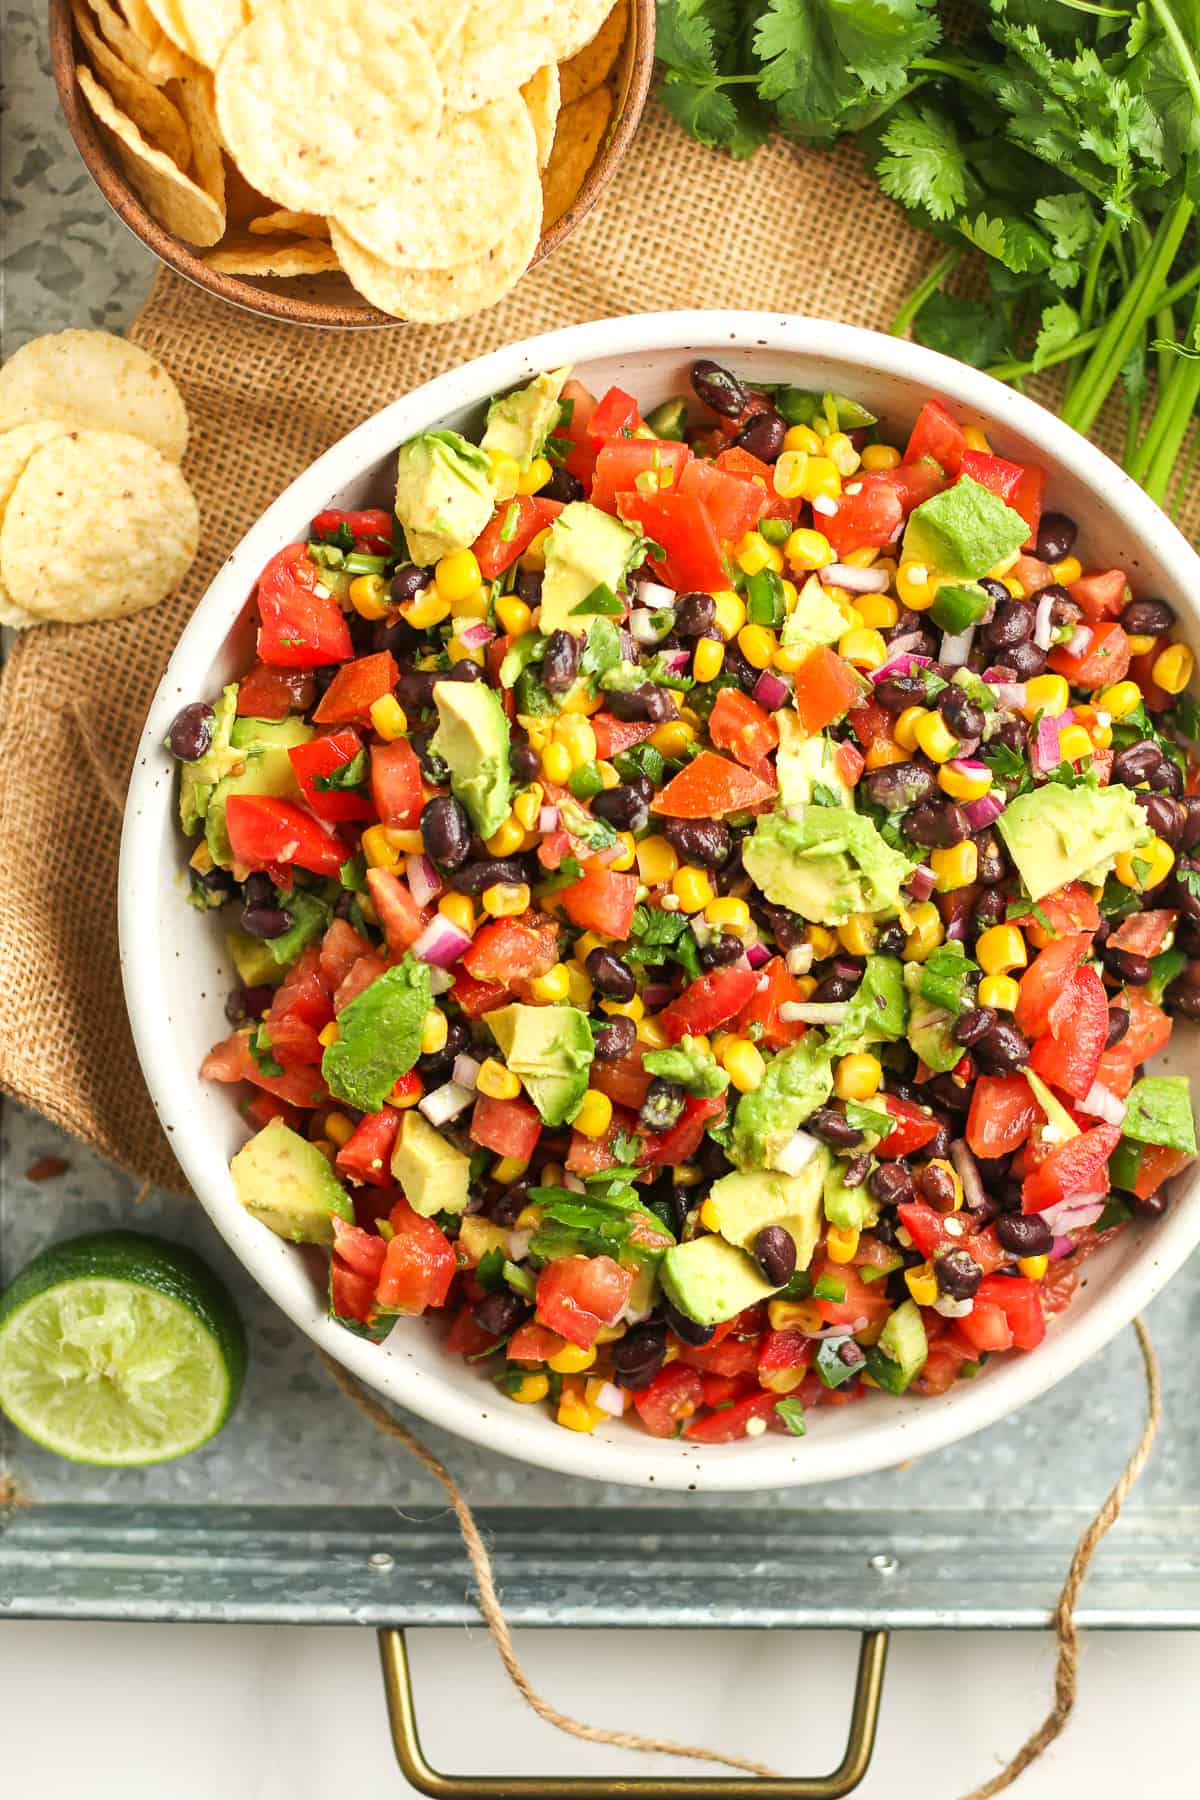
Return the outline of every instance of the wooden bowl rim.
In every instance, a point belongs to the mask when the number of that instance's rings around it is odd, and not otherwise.
[[[52,75],[69,133],[92,180],[122,223],[164,263],[199,287],[230,304],[261,317],[322,329],[383,329],[408,324],[363,301],[360,306],[303,298],[282,288],[259,288],[244,278],[216,270],[160,224],[143,205],[110,156],[94,118],[82,96],[75,73],[77,50],[69,0],[49,0],[49,37]],[[631,0],[629,32],[632,38],[627,79],[611,133],[588,172],[571,206],[541,238],[528,268],[532,269],[553,253],[587,215],[611,181],[635,135],[649,94],[655,50],[655,0]]]

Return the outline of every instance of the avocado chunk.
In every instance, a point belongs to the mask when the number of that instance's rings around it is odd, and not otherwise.
[[[795,651],[809,651],[819,646],[836,643],[849,627],[846,614],[830,597],[817,575],[811,574],[801,589],[794,607],[783,622],[780,642],[785,648]]]
[[[828,1100],[834,1083],[829,1049],[819,1032],[811,1031],[769,1061],[764,1078],[758,1089],[742,1095],[736,1109],[728,1154],[736,1166],[743,1170],[776,1168],[775,1160],[807,1118]]]
[[[911,512],[903,539],[902,560],[921,563],[935,573],[973,582],[1006,558],[1019,550],[1029,537],[1029,523],[995,494],[965,475],[952,486],[932,496]]]
[[[226,933],[226,943],[239,980],[246,987],[280,984],[284,971],[276,962],[271,950],[270,941],[253,938],[236,926]]]
[[[1088,884],[1103,884],[1117,856],[1148,844],[1153,834],[1132,792],[1119,783],[1101,789],[1050,782],[1014,799],[996,821],[996,827],[1010,853],[1031,899],[1035,902],[1077,878]]]
[[[487,457],[492,452],[512,457],[522,472],[540,455],[559,418],[562,388],[570,373],[569,365],[541,373],[529,385],[493,399],[489,406],[485,431],[480,447]],[[497,488],[496,499],[501,500],[511,498],[516,486],[509,493]]]
[[[403,1112],[391,1159],[391,1170],[415,1213],[428,1218],[440,1211],[461,1215],[468,1201],[470,1157],[449,1142],[414,1108]]]
[[[231,742],[234,747],[247,751],[294,747],[309,742],[316,733],[301,716],[292,714],[278,721],[248,717],[237,718],[232,728]]]
[[[688,423],[688,401],[685,395],[676,395],[664,401],[647,413],[645,420],[646,427],[656,439],[671,441],[684,441]]]
[[[238,772],[227,774],[212,790],[205,817],[206,842],[215,864],[227,869],[233,864],[233,853],[226,826],[226,803],[231,795],[260,795],[297,801],[301,799],[301,792],[286,747],[256,741],[236,751]],[[314,735],[310,728],[297,721],[306,736],[296,738],[295,742],[304,742]]]
[[[795,816],[779,811],[760,817],[752,836],[744,841],[743,862],[748,873],[772,903],[786,907],[811,922],[833,925],[843,924],[855,913],[897,912],[901,903],[901,886],[915,865],[889,846],[869,819],[850,810],[804,804]]]
[[[720,1178],[711,1189],[705,1212],[706,1222],[712,1209],[721,1236],[738,1247],[751,1252],[758,1233],[767,1226],[779,1225],[789,1232],[796,1246],[796,1269],[800,1272],[809,1266],[820,1235],[823,1179],[831,1158],[823,1149],[795,1177],[768,1170],[732,1172]]]
[[[412,1069],[419,1055],[424,1022],[431,1003],[430,968],[407,952],[401,962],[385,970],[338,1014],[339,1037],[324,1049],[322,1073],[333,1097],[365,1112],[379,1113],[400,1076]]]
[[[837,1159],[832,1162],[825,1175],[823,1190],[823,1211],[829,1224],[843,1230],[862,1230],[874,1225],[879,1218],[879,1204],[872,1199],[865,1182],[853,1187],[846,1187],[844,1178],[849,1165],[845,1160]]]
[[[920,990],[920,964],[908,964],[905,971],[905,979],[910,995],[910,1009],[907,1033],[909,1043],[915,1054],[931,1069],[939,1073],[949,1072],[963,1057],[963,1048],[955,1040],[952,1034],[957,1015],[927,998]]]
[[[440,722],[429,747],[447,762],[453,794],[465,808],[479,837],[490,837],[509,815],[512,796],[508,721],[497,693],[484,682],[438,681],[433,690]]]
[[[244,757],[233,753],[232,746],[238,741],[232,735],[240,721],[236,721],[237,682],[224,686],[221,697],[215,704],[209,747],[203,756],[194,761],[181,763],[179,804],[182,829],[189,835],[197,831],[204,823],[214,786],[241,765]]]
[[[407,441],[398,451],[395,512],[404,530],[410,559],[426,567],[457,551],[471,546],[491,519],[494,505],[490,462],[484,451],[453,430],[430,430]]]
[[[657,1268],[664,1296],[685,1316],[701,1324],[714,1325],[736,1316],[742,1310],[769,1298],[778,1290],[764,1279],[750,1255],[714,1233],[668,1248]]]
[[[838,773],[835,744],[823,735],[807,736],[796,713],[789,708],[775,714],[779,732],[776,766],[779,805],[786,808],[813,803],[820,805],[849,808],[853,806],[853,792]]]
[[[514,1003],[486,1014],[484,1020],[498,1043],[510,1071],[518,1076],[546,1125],[560,1127],[577,1112],[587,1088],[594,1047],[592,1029],[586,1013],[570,1005],[536,1006]]]
[[[643,1057],[643,1067],[648,1073],[679,1084],[689,1093],[699,1098],[714,1098],[725,1092],[730,1080],[728,1073],[720,1067],[706,1039],[685,1035],[679,1042],[666,1048],[647,1051]]]
[[[587,605],[597,591],[607,589],[615,596],[622,583],[637,540],[634,533],[610,515],[586,502],[573,502],[565,506],[552,525],[544,547],[545,565],[541,599],[540,630],[547,635],[559,628],[585,637],[589,618]]]
[[[320,1150],[275,1117],[233,1156],[230,1167],[238,1200],[249,1213],[281,1237],[295,1243],[332,1244],[334,1215],[351,1224],[355,1215],[346,1191]]]
[[[830,1054],[836,1056],[882,1041],[898,1039],[904,1035],[909,1010],[900,958],[878,954],[868,955],[863,978],[847,1006],[847,1013],[841,1024],[831,1028],[827,1034],[827,1047]]]
[[[867,1371],[880,1387],[893,1394],[902,1395],[924,1366],[928,1353],[928,1344],[920,1309],[910,1298],[890,1314],[884,1325],[877,1344],[867,1351]]]

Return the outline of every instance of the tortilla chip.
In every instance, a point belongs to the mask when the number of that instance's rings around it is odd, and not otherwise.
[[[613,106],[612,92],[605,85],[560,110],[552,153],[543,177],[544,203],[543,230],[548,230],[567,212],[578,194],[595,159],[610,122]]]
[[[193,61],[182,47],[174,43],[155,18],[147,0],[117,0],[119,9],[132,33],[144,48],[148,66],[146,73],[157,84],[190,71]]]
[[[181,460],[187,445],[189,422],[182,395],[167,370],[148,352],[120,336],[96,330],[72,329],[34,339],[17,350],[0,371],[0,429],[9,431],[21,421],[47,421],[55,430],[88,428],[129,433],[150,444],[173,461]]]
[[[425,23],[421,29],[430,38],[448,109],[468,113],[522,86],[548,61],[559,61],[557,42],[548,26],[546,0],[507,0],[500,14],[491,0],[460,0],[454,10],[454,30],[441,20],[437,28]]]
[[[176,464],[141,439],[119,432],[86,430],[61,436],[35,452],[18,480],[0,529],[0,579],[10,601],[41,618],[72,622],[126,616],[158,603],[176,589],[191,563],[198,545],[199,519],[195,498]]]
[[[619,0],[601,25],[594,38],[560,66],[562,106],[569,105],[601,86],[615,67],[629,30],[629,0]]]
[[[561,63],[569,61],[594,40],[604,25],[613,5],[613,0],[554,0],[554,4],[545,21],[545,35],[552,47],[555,60]]]
[[[216,115],[212,75],[198,66],[195,74],[169,82],[167,89],[186,123],[192,144],[192,179],[219,206],[224,218],[226,211],[224,163]]]
[[[429,323],[449,321],[485,309],[500,300],[526,270],[537,246],[540,228],[540,207],[536,194],[504,238],[481,258],[445,270],[413,270],[388,265],[358,244],[334,218],[330,220],[332,243],[342,266],[355,288],[372,304],[396,317]]]
[[[131,28],[110,0],[87,0],[87,4],[104,39],[125,65],[141,74],[155,86],[161,86],[176,70],[160,71],[154,62],[147,46]]]
[[[537,160],[539,170],[545,170],[552,149],[557,118],[561,103],[560,72],[557,63],[546,63],[522,86],[521,93],[529,112],[537,144]]]
[[[2,525],[5,510],[22,472],[36,450],[67,431],[68,426],[58,421],[37,419],[0,431],[0,525]]]
[[[171,100],[140,71],[123,61],[96,30],[81,0],[70,0],[75,28],[87,51],[94,74],[149,141],[161,149],[183,170],[187,170],[191,157],[191,138],[183,118]]]
[[[198,64],[210,70],[214,70],[233,37],[252,19],[254,7],[245,0],[139,0],[155,18],[165,36]]]
[[[243,238],[227,237],[219,247],[206,253],[204,261],[211,267],[227,274],[246,276],[271,276],[282,278],[319,274],[339,270],[340,264],[329,242],[315,239],[275,242],[260,236]]]
[[[329,221],[321,215],[277,209],[250,218],[247,223],[249,233],[256,236],[296,236],[327,241],[329,237]]]
[[[200,247],[217,243],[224,232],[225,212],[206,191],[186,176],[166,154],[148,143],[132,120],[118,106],[85,66],[77,65],[78,84],[98,120],[106,132],[128,180],[152,215],[168,232]]]
[[[44,622],[40,618],[15,604],[0,583],[0,625],[15,630],[26,629]]]

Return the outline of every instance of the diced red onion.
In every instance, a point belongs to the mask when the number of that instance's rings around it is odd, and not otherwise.
[[[939,660],[944,665],[957,668],[967,664],[975,638],[976,626],[972,623],[959,633],[944,633],[941,640]]]
[[[460,1085],[469,1089],[474,1089],[482,1064],[465,1052],[459,1054],[455,1059],[452,1070],[453,1079]]]
[[[924,902],[930,898],[936,886],[936,877],[933,871],[925,865],[918,865],[911,873],[904,884],[907,891],[916,902]]]
[[[965,1204],[969,1210],[978,1210],[984,1206],[986,1197],[979,1169],[975,1158],[966,1142],[962,1139],[951,1142],[950,1157],[962,1183]]]
[[[439,1127],[459,1116],[473,1102],[475,1095],[473,1091],[452,1080],[423,1096],[418,1103],[418,1109],[431,1125]]]
[[[661,653],[663,666],[671,673],[680,674],[686,669],[690,654],[688,650],[680,648],[665,651]]]
[[[1107,1193],[1094,1191],[1071,1196],[1042,1211],[1040,1215],[1056,1235],[1085,1228],[1095,1222],[1103,1213],[1107,1200]]]
[[[993,689],[1000,707],[1016,711],[1023,709],[1027,701],[1026,684],[1002,680],[990,680],[990,672],[985,672],[984,679]]]
[[[1062,760],[1059,738],[1059,717],[1044,716],[1039,722],[1031,752],[1031,762],[1035,773],[1048,774],[1059,766]]]
[[[429,974],[430,991],[433,997],[447,992],[453,985],[453,977],[449,971],[432,965]]]
[[[947,941],[956,942],[966,942],[968,927],[971,914],[969,906],[965,905],[954,912],[949,920],[945,925],[945,937]]]
[[[1044,651],[1049,651],[1053,642],[1053,626],[1051,617],[1054,601],[1054,595],[1043,592],[1037,602],[1033,635],[1033,642]]]
[[[753,691],[753,698],[769,711],[778,710],[788,702],[791,692],[789,685],[777,674],[769,670],[763,670],[756,681]]]
[[[612,1417],[622,1417],[625,1405],[625,1395],[623,1390],[612,1382],[605,1381],[598,1388],[594,1389],[592,1403],[600,1410]]]
[[[782,1148],[775,1154],[773,1165],[777,1171],[789,1175],[798,1175],[821,1149],[821,1145],[816,1138],[802,1130],[797,1130]]]
[[[494,629],[485,622],[479,622],[468,627],[459,633],[460,642],[465,648],[472,649],[482,648],[492,641],[496,635]]]
[[[1082,624],[1077,625],[1071,638],[1063,647],[1067,649],[1072,656],[1079,657],[1085,654],[1092,642],[1094,633],[1091,627]]]
[[[406,878],[418,907],[425,907],[442,892],[443,884],[431,860],[421,852],[406,856]]]
[[[786,965],[789,973],[798,977],[806,976],[811,969],[814,958],[813,946],[807,943],[795,946],[786,953]]]
[[[413,956],[417,959],[447,969],[458,960],[471,941],[470,936],[458,928],[443,914],[439,913],[431,920],[411,947]]]
[[[528,1254],[533,1234],[531,1231],[514,1231],[508,1233],[508,1252],[509,1260],[515,1263],[523,1262]]]
[[[1006,802],[1000,793],[994,790],[974,801],[964,805],[964,811],[973,832],[982,831],[991,825],[1005,810]]]
[[[1075,1251],[1076,1247],[1074,1240],[1066,1236],[1055,1236],[1048,1254],[1048,1261],[1053,1262],[1061,1260]]]
[[[836,516],[838,509],[836,501],[827,495],[818,494],[811,503],[814,513],[828,517]]]
[[[886,571],[872,567],[862,568],[835,562],[824,566],[817,571],[819,579],[823,585],[840,587],[849,592],[868,593],[886,592],[889,584],[889,578]]]
[[[672,628],[672,620],[656,623],[652,612],[642,606],[630,613],[629,627],[634,639],[641,645],[649,647],[658,643],[669,634]]]
[[[926,655],[915,653],[908,649],[901,649],[898,654],[894,643],[888,646],[889,660],[877,670],[871,673],[871,681],[877,684],[894,676],[911,673],[916,669],[930,667],[933,660]],[[923,639],[915,635],[908,639],[910,643],[923,643]]]
[[[559,824],[559,808],[555,806],[544,806],[539,809],[538,820],[538,830],[544,834],[555,831]]]
[[[1086,1096],[1078,1102],[1079,1110],[1112,1125],[1122,1125],[1127,1109],[1127,1103],[1099,1081],[1094,1081]]]
[[[765,944],[755,941],[747,945],[745,953],[750,966],[755,969],[762,967],[769,960],[770,952]]]
[[[675,591],[663,585],[643,580],[638,587],[638,598],[640,606],[653,610],[659,610],[674,605],[676,598]]]
[[[818,1003],[814,1002],[783,1002],[779,1008],[779,1016],[785,1023],[800,1022],[813,1025],[835,1025],[844,1022],[848,1012],[849,1002]]]

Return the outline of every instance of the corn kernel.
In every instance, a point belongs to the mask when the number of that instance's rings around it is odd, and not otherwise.
[[[898,607],[896,601],[887,593],[861,594],[857,599],[856,609],[865,627],[879,631],[890,629],[896,625],[898,618]]]
[[[604,1135],[612,1122],[613,1104],[608,1095],[589,1088],[572,1122],[573,1128],[586,1137],[597,1138]]]
[[[612,856],[608,865],[613,871],[622,872],[632,869],[637,853],[637,844],[631,833],[627,831],[618,834],[619,852]]]
[[[565,784],[569,778],[572,768],[570,753],[564,744],[557,742],[550,742],[542,753],[541,768],[546,780],[560,786]]]
[[[944,763],[957,755],[959,748],[958,740],[950,730],[940,713],[930,711],[917,721],[914,730],[915,742],[934,763]]]
[[[961,801],[971,801],[981,798],[988,793],[992,784],[991,772],[986,767],[978,772],[949,763],[941,766],[938,772],[938,782],[943,791],[953,799]],[[1090,739],[1087,745],[1090,751]]]
[[[1048,1269],[1049,1259],[1046,1254],[1035,1255],[1018,1259],[1017,1267],[1021,1275],[1030,1280],[1038,1281],[1043,1279]]]
[[[1012,598],[1021,599],[1026,598],[1026,591],[1023,584],[1016,578],[1012,576],[996,577],[1000,579]]]
[[[560,961],[543,974],[532,978],[531,983],[532,994],[536,1001],[548,1004],[567,1000],[569,995],[570,977],[567,966]]]
[[[875,949],[877,931],[873,917],[870,913],[858,913],[852,915],[845,923],[837,928],[837,936],[843,948],[852,956],[867,956]]]
[[[362,834],[361,849],[369,867],[395,871],[399,866],[400,858],[399,854],[388,841],[384,826],[376,825],[367,828]]]
[[[366,574],[356,577],[351,583],[349,589],[349,599],[355,611],[365,620],[378,620],[384,618],[389,610],[390,602],[387,585],[379,574]]]
[[[719,1233],[721,1228],[721,1216],[720,1209],[710,1196],[703,1203],[700,1209],[699,1218],[702,1225],[709,1231],[713,1233]]]
[[[539,1229],[544,1220],[544,1208],[532,1203],[523,1207],[515,1219],[513,1229],[522,1232],[533,1232]],[[546,1165],[541,1172],[541,1180],[545,1186],[559,1185],[565,1172],[561,1165]]]
[[[1155,835],[1148,844],[1131,852],[1124,852],[1115,857],[1114,870],[1117,879],[1124,885],[1136,891],[1146,891],[1160,884],[1170,872],[1175,860],[1174,850],[1162,839]]]
[[[419,829],[402,829],[388,826],[383,828],[388,843],[392,849],[404,855],[421,854],[424,848],[424,839]]]
[[[515,1157],[498,1157],[491,1169],[491,1178],[506,1187],[511,1185],[520,1179],[529,1166],[527,1160]]]
[[[1008,975],[988,975],[978,985],[978,1000],[980,1005],[1004,1012],[1014,1012],[1018,1002],[1020,990],[1017,981]]]
[[[784,547],[786,559],[791,566],[798,571],[814,571],[835,562],[834,552],[826,536],[818,530],[807,528],[798,528],[789,535]]]
[[[310,1141],[312,1148],[317,1151],[331,1164],[335,1162],[337,1148],[331,1140],[325,1137],[318,1137]]]
[[[559,1374],[578,1374],[593,1366],[596,1360],[596,1351],[592,1347],[584,1348],[571,1343],[565,1343],[562,1348],[547,1358],[547,1366]]]
[[[487,848],[491,856],[499,858],[513,856],[521,846],[527,827],[515,816],[510,815],[486,841]]]
[[[772,1300],[768,1302],[768,1316],[771,1329],[778,1331],[797,1330],[810,1335],[814,1335],[823,1331],[827,1323],[820,1313],[817,1303],[811,1299],[799,1301]]]
[[[838,653],[855,667],[866,670],[879,669],[888,659],[888,649],[881,634],[878,630],[861,627],[845,633],[838,643]]]
[[[1055,582],[1068,587],[1081,578],[1083,572],[1081,563],[1075,556],[1068,556],[1059,562],[1051,565],[1051,571]]]
[[[907,961],[924,962],[943,941],[944,929],[940,914],[933,901],[926,901],[907,909],[908,929],[904,953]]]
[[[848,435],[841,431],[836,431],[825,439],[823,445],[823,453],[832,463],[841,477],[847,479],[857,473],[861,465],[861,458]]]
[[[544,797],[544,791],[539,783],[535,782],[517,795],[513,803],[513,817],[523,832],[536,829]]]
[[[689,914],[700,913],[715,897],[713,887],[706,871],[700,867],[686,866],[679,869],[671,879],[671,890],[677,897],[682,911]]]
[[[861,461],[864,471],[873,472],[887,471],[896,468],[901,463],[901,452],[894,446],[883,444],[873,444],[865,447],[862,453]]]
[[[1074,723],[1059,732],[1059,748],[1063,761],[1074,763],[1091,756],[1093,748],[1093,741],[1088,731],[1082,724]]]
[[[518,916],[529,909],[531,902],[531,890],[528,883],[515,883],[499,882],[491,885],[482,892],[481,899],[483,910],[494,918]]]
[[[481,585],[481,572],[474,552],[469,549],[462,549],[440,559],[435,568],[435,579],[438,590],[451,604],[470,597]]]
[[[982,933],[976,943],[975,956],[986,975],[1009,974],[1012,970],[1027,967],[1028,953],[1024,937],[1018,927],[1012,924],[996,924]]]
[[[667,760],[680,760],[686,753],[688,747],[695,739],[695,730],[686,720],[678,719],[665,722],[657,727],[648,740]]]
[[[866,1101],[878,1092],[882,1079],[882,1067],[878,1059],[870,1053],[854,1053],[840,1058],[834,1077],[834,1092],[844,1100]]]
[[[445,1014],[438,1007],[431,1007],[426,1013],[423,1023],[421,1042],[421,1054],[426,1055],[436,1054],[444,1048],[448,1039],[448,1022]]]
[[[865,754],[865,766],[869,771],[892,765],[902,764],[910,760],[909,756],[900,746],[885,738],[878,738]]]
[[[759,1378],[760,1386],[780,1395],[785,1395],[795,1391],[802,1383],[807,1372],[802,1366],[792,1366],[760,1371]]]
[[[834,955],[838,948],[838,938],[834,932],[821,925],[810,924],[806,929],[805,942],[812,948],[814,961],[823,961]]]
[[[336,1148],[341,1148],[353,1134],[355,1128],[350,1119],[340,1112],[330,1112],[325,1118],[324,1135]]]
[[[780,645],[775,633],[765,626],[753,624],[744,626],[738,633],[738,646],[746,660],[756,669],[767,669]]]
[[[722,1066],[729,1075],[732,1085],[741,1093],[750,1093],[760,1087],[766,1072],[765,1062],[758,1048],[750,1039],[736,1038],[724,1046],[720,1059]]]
[[[667,839],[660,834],[652,834],[636,845],[636,861],[643,882],[652,887],[670,881],[679,867],[678,855]]]
[[[829,456],[810,456],[803,471],[799,496],[809,502],[822,498],[835,499],[841,496],[843,480],[835,463]]]
[[[506,634],[514,636],[524,635],[532,628],[532,612],[528,605],[514,594],[500,595],[495,604],[495,608],[497,619]]]
[[[704,917],[707,924],[718,930],[727,930],[742,935],[749,929],[751,919],[749,907],[745,900],[731,896],[711,899],[704,908]]]
[[[1124,680],[1100,691],[1096,696],[1097,705],[1114,720],[1121,720],[1141,704],[1142,696],[1140,688],[1133,681]]]
[[[937,879],[937,892],[944,893],[971,885],[977,879],[978,867],[978,848],[974,841],[969,839],[950,847],[933,849],[929,855],[929,865]]]
[[[545,549],[551,528],[545,527],[536,534],[518,560],[518,568],[524,572],[534,572],[544,570],[545,564]]]
[[[756,531],[747,531],[735,548],[735,559],[745,575],[753,575],[769,567],[778,573],[782,573],[783,559],[777,547],[770,544]]]
[[[1034,677],[1027,681],[1025,702],[1019,709],[1031,723],[1039,713],[1048,717],[1057,717],[1067,710],[1070,703],[1070,691],[1068,682],[1063,676],[1055,673],[1048,673]]]
[[[498,501],[510,499],[515,495],[521,472],[519,462],[508,453],[492,448],[486,452],[490,466],[490,477],[493,494]]]
[[[636,1021],[642,1018],[645,1012],[645,1003],[640,995],[635,994],[629,1001],[619,1002],[614,999],[606,999],[601,1002],[601,1010],[611,1016],[628,1017]]]
[[[772,667],[782,673],[794,673],[800,668],[810,653],[812,646],[802,645],[791,648],[781,645],[772,658]]]
[[[967,425],[963,427],[963,435],[968,448],[984,454],[992,454],[991,446],[983,430],[976,426]]]
[[[645,1047],[655,1049],[665,1048],[668,1042],[665,1031],[656,1018],[644,1017],[636,1022],[637,1041]]]
[[[930,716],[929,710],[919,706],[910,706],[902,711],[895,720],[893,731],[896,743],[910,753],[918,748],[916,729],[922,720]]]
[[[571,760],[572,769],[586,762],[594,761],[596,756],[596,741],[594,729],[586,718],[578,715],[568,715],[559,719],[553,727],[553,737],[555,741],[563,744]]]
[[[325,1026],[318,1034],[318,1040],[325,1048],[337,1042],[340,1035],[340,1029],[335,1019]]]
[[[523,496],[529,496],[537,493],[552,479],[553,469],[548,459],[543,454],[532,458],[528,468],[521,473],[517,486],[517,492]]]
[[[561,1426],[580,1433],[589,1433],[600,1423],[605,1421],[608,1415],[599,1409],[588,1404],[583,1382],[580,1377],[565,1377],[556,1413],[556,1421]]]
[[[807,466],[812,453],[805,451],[793,451],[785,449],[778,458],[773,470],[772,483],[776,494],[785,499],[792,500],[802,497]]]
[[[693,672],[695,680],[699,682],[713,681],[720,672],[723,665],[725,653],[724,644],[719,640],[703,636],[697,643],[693,658]]]
[[[501,1099],[517,1098],[521,1090],[519,1078],[497,1059],[488,1057],[482,1064],[476,1078],[476,1085],[479,1092],[490,1098]]]
[[[521,1404],[533,1404],[545,1399],[549,1391],[549,1380],[546,1374],[538,1372],[530,1372],[522,1375],[512,1386],[508,1397]]]
[[[817,433],[808,425],[798,424],[790,427],[786,433],[783,443],[783,451],[795,453],[819,454],[821,449],[821,440]]]
[[[387,1104],[393,1108],[406,1109],[416,1106],[423,1096],[424,1088],[421,1080],[411,1081],[409,1077],[404,1077],[387,1097]]]
[[[590,1006],[594,987],[581,962],[572,958],[566,965],[568,978],[568,998],[571,1004],[586,1009]]]
[[[1193,653],[1186,645],[1174,644],[1163,650],[1152,665],[1152,677],[1155,683],[1166,692],[1173,695],[1183,692],[1191,679],[1195,666]]]
[[[485,660],[485,649],[481,646],[470,646],[464,643],[461,637],[456,634],[447,639],[446,649],[452,663],[469,661],[483,667]]]
[[[1101,708],[1087,704],[1076,704],[1073,709],[1076,723],[1082,727],[1088,735],[1092,746],[1102,749],[1110,747],[1113,739],[1111,716]],[[1060,731],[1060,742],[1066,734]]]
[[[935,1274],[930,1263],[927,1261],[905,1272],[905,1283],[913,1300],[920,1306],[932,1306],[938,1297],[938,1288]]]
[[[860,1239],[860,1232],[858,1228],[841,1228],[830,1225],[826,1238],[826,1250],[831,1262],[844,1265],[851,1263],[858,1250]]]
[[[901,561],[897,570],[895,580],[896,590],[901,603],[913,610],[924,610],[931,606],[936,595],[940,579],[922,563]]]
[[[714,619],[715,628],[726,642],[734,638],[746,623],[746,609],[742,598],[732,589],[721,591],[714,595],[715,614]]]
[[[438,911],[466,934],[473,933],[476,921],[474,905],[469,896],[452,892],[441,898],[438,903]]]
[[[406,715],[393,694],[386,694],[375,701],[370,708],[371,723],[378,736],[386,742],[396,741],[407,734],[408,724]]]

